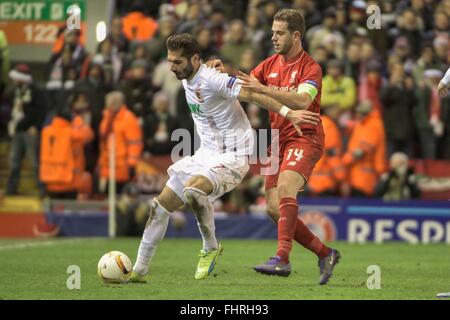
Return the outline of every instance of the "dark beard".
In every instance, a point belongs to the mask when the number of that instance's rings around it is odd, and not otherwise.
[[[180,80],[187,79],[191,77],[194,70],[194,68],[193,64],[189,61],[188,60],[188,64],[184,70],[178,74],[176,72],[175,74],[178,80]]]

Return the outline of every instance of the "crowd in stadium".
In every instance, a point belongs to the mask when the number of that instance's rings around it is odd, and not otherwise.
[[[323,158],[317,165],[306,192],[315,195],[383,196],[394,186],[401,185],[384,198],[394,199],[415,198],[419,194],[413,173],[408,167],[408,159],[450,159],[450,97],[439,97],[436,87],[450,65],[450,0],[353,1],[337,0],[245,1],[185,0],[161,1],[117,1],[116,13],[109,26],[109,34],[98,46],[96,52],[87,52],[83,44],[83,34],[79,31],[62,31],[49,59],[45,84],[35,84],[29,65],[19,64],[10,68],[6,57],[0,60],[3,72],[0,81],[2,97],[1,136],[10,138],[10,174],[6,194],[16,194],[19,182],[21,160],[27,154],[39,179],[39,188],[56,195],[85,188],[87,193],[106,192],[108,172],[108,136],[112,129],[119,135],[116,144],[116,178],[120,189],[137,174],[135,168],[142,154],[169,155],[172,149],[171,132],[177,128],[186,128],[193,133],[193,125],[181,83],[170,70],[166,57],[165,41],[170,34],[186,32],[194,35],[201,47],[203,62],[217,57],[223,61],[227,73],[234,74],[239,70],[248,73],[264,59],[273,53],[271,25],[273,16],[279,8],[290,7],[300,10],[306,18],[306,33],[303,38],[303,47],[323,68],[321,104],[323,125],[327,139]],[[75,174],[55,170],[54,157],[48,158],[53,143],[46,136],[69,129],[73,147]],[[234,209],[241,208],[243,198],[258,202],[262,180],[256,176],[250,176],[235,192]],[[268,113],[252,104],[242,104],[254,129],[269,128]],[[376,4],[381,10],[381,29],[368,27],[366,8]],[[67,162],[65,150],[56,150],[61,162]]]

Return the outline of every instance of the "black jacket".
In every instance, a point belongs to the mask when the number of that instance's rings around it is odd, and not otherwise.
[[[39,130],[41,129],[47,114],[47,109],[48,105],[47,101],[47,97],[44,91],[34,84],[30,84],[25,88],[19,90],[15,87],[11,87],[11,90],[9,90],[7,95],[9,102],[12,107],[14,106],[14,101],[16,96],[19,95],[23,101],[23,108],[24,118],[18,122],[16,127],[16,131],[27,131],[31,127],[35,127]]]

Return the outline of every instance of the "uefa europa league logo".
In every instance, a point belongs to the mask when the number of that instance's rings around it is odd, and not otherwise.
[[[66,26],[69,31],[74,30],[78,30],[82,27],[80,27],[81,21],[81,10],[79,6],[77,5],[72,5],[67,8],[67,14],[69,15],[66,21]]]

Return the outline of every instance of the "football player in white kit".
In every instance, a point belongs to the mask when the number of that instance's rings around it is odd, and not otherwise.
[[[166,43],[171,70],[182,83],[185,90],[187,100],[200,140],[200,147],[193,156],[186,156],[169,167],[168,172],[170,177],[162,192],[152,200],[149,218],[139,246],[137,260],[133,268],[131,282],[145,282],[151,260],[159,243],[165,235],[171,213],[183,205],[187,203],[195,214],[203,241],[203,246],[194,279],[203,279],[209,275],[223,249],[216,239],[212,201],[225,193],[230,191],[241,182],[249,170],[248,156],[253,149],[253,135],[249,121],[238,100],[252,102],[281,114],[297,126],[304,123],[315,124],[319,122],[319,115],[306,110],[291,110],[275,100],[241,87],[236,77],[207,67],[201,62],[199,45],[190,34],[177,34],[169,37]]]

